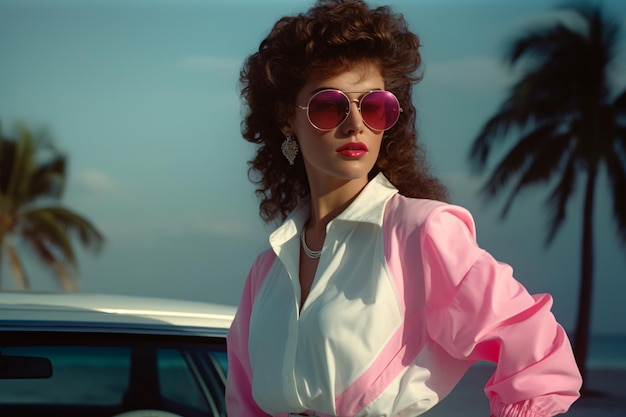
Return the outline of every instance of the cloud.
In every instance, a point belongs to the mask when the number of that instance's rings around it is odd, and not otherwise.
[[[518,77],[523,69],[523,65],[516,68],[509,68],[500,57],[486,56],[470,56],[442,61],[425,61],[425,77],[423,83],[428,84],[434,83],[451,87],[463,92],[478,93],[500,90],[509,88]],[[556,10],[526,14],[511,22],[510,28],[504,44],[518,37],[526,31],[544,28],[559,23],[565,24],[575,30],[585,30],[584,21],[576,14],[567,10]],[[623,41],[617,45],[616,68],[612,69],[610,76],[618,86],[626,85],[626,72],[622,63],[626,54],[626,43]],[[619,23],[626,22],[623,18]]]
[[[113,179],[103,172],[96,170],[84,170],[75,174],[71,179],[75,183],[82,189],[95,193],[108,193],[116,191],[119,188]]]
[[[263,236],[255,225],[235,221],[227,222],[220,222],[220,216],[215,216],[215,219],[189,218],[183,215],[174,215],[169,217],[159,216],[150,216],[146,214],[149,218],[139,218],[133,215],[125,219],[109,216],[98,221],[98,226],[106,233],[108,241],[117,242],[125,248],[133,248],[133,250],[143,248],[151,248],[162,241],[175,242],[177,246],[183,242],[205,242],[228,242],[237,241],[242,242],[259,241]],[[175,250],[183,250],[181,247]]]
[[[462,172],[443,172],[440,176],[442,182],[447,186],[453,201],[466,203],[473,200],[478,201],[477,197],[484,180],[482,178]]]
[[[555,8],[555,9],[533,13],[529,13],[519,17],[517,20],[512,22],[512,32],[517,33],[521,30],[530,30],[543,28],[547,26],[552,26],[556,23],[564,24],[575,30],[585,30],[584,22],[578,14],[566,8]]]
[[[196,233],[214,235],[214,236],[237,237],[246,236],[250,231],[250,226],[242,223],[218,223],[212,222],[206,219],[198,219],[192,228]]]
[[[237,74],[241,65],[241,59],[225,57],[202,55],[197,55],[195,56],[188,56],[181,59],[177,64],[178,67],[186,70],[203,71],[235,71]]]
[[[204,236],[224,238],[240,238],[249,237],[253,229],[252,225],[241,222],[229,222],[219,221],[220,217],[216,216],[217,220],[204,217],[198,217],[184,221],[179,218],[177,218],[175,223],[164,224],[164,220],[159,224],[148,227],[148,230],[160,230],[168,235],[176,237],[193,236]]]
[[[499,59],[493,57],[481,56],[474,56],[451,60],[426,63],[425,68],[425,83],[437,83],[471,92],[482,93],[486,89],[490,91],[498,90],[508,87],[516,77],[513,71],[509,71]]]

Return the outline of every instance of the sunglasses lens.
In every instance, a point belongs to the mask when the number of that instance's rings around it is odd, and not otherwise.
[[[319,92],[312,97],[308,105],[308,116],[311,123],[320,130],[330,130],[340,125],[345,119],[349,111],[349,102],[346,96],[339,91],[335,90],[325,90]]]
[[[393,93],[386,91],[372,91],[364,96],[361,101],[361,112],[363,120],[371,129],[378,130],[386,130],[394,126],[399,117],[400,111],[399,102]]]

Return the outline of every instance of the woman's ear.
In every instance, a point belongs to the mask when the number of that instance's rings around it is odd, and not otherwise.
[[[286,136],[289,134],[293,136],[293,131],[290,124],[284,124],[280,129],[283,135]]]
[[[275,106],[275,116],[278,124],[279,124],[281,132],[285,134],[292,131],[292,126],[291,119],[293,116],[293,111],[290,111],[284,103],[278,102]]]

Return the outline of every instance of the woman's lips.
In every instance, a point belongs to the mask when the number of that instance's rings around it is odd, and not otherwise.
[[[347,158],[359,158],[363,156],[368,152],[368,148],[364,143],[358,142],[350,142],[336,149],[337,153]]]

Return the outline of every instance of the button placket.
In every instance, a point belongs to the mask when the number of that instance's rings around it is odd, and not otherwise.
[[[289,321],[289,331],[286,343],[288,344],[285,351],[285,357],[283,363],[283,368],[284,372],[283,377],[283,387],[285,398],[288,398],[290,402],[298,404],[301,403],[296,384],[296,360],[299,341],[299,328],[298,307],[296,302],[293,308],[293,314]]]

